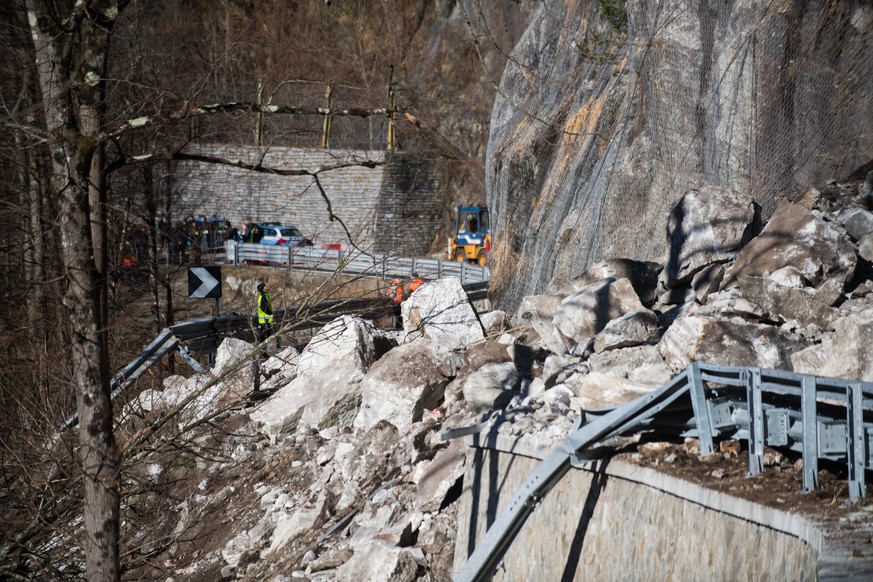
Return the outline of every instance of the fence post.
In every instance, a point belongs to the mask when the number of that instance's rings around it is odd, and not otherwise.
[[[327,85],[325,89],[325,107],[323,111],[324,118],[323,123],[323,127],[321,143],[321,149],[330,149],[331,116],[333,80],[331,80]]]
[[[264,85],[263,80],[259,80],[257,84],[256,101],[257,108],[255,130],[256,146],[263,146],[263,101]]]
[[[393,78],[394,66],[391,64],[389,71],[388,103],[387,114],[387,123],[386,150],[393,153],[396,149],[395,122],[396,112],[394,79]]]

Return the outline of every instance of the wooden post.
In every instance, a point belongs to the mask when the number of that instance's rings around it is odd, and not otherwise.
[[[395,121],[396,117],[395,108],[395,86],[393,76],[394,68],[392,64],[390,67],[388,91],[387,126],[387,152],[394,152],[396,149]]]
[[[263,146],[263,113],[262,109],[263,103],[263,97],[264,85],[262,80],[259,80],[257,85],[256,102],[257,110],[256,117],[255,136],[256,146]]]
[[[322,112],[324,117],[323,124],[323,129],[321,143],[321,148],[326,149],[330,148],[331,115],[332,99],[332,91],[333,81],[332,81],[326,85],[325,92],[325,108]]]

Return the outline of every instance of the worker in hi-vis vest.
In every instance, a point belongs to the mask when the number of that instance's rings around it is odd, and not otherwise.
[[[264,342],[272,333],[272,326],[274,319],[270,298],[268,292],[268,287],[266,282],[262,282],[256,287],[259,293],[257,303],[258,329],[258,342]]]

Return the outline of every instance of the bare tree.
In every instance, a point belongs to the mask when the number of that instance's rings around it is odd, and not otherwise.
[[[78,391],[77,406],[80,419],[80,452],[85,490],[86,574],[89,580],[119,580],[119,497],[118,482],[119,458],[113,432],[107,328],[107,313],[105,192],[101,166],[103,142],[98,138],[104,110],[105,80],[109,42],[115,22],[126,1],[98,0],[55,2],[51,0],[25,0],[34,47],[45,122],[45,138],[51,158],[51,192],[59,199],[62,266],[65,286],[64,303],[69,320],[75,330],[71,340],[73,375]]]

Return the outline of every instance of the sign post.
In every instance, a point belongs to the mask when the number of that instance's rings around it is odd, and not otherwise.
[[[214,316],[219,318],[220,298],[222,293],[221,280],[221,266],[198,266],[188,268],[188,294],[189,298],[215,298],[215,303]],[[215,352],[209,352],[209,363],[211,367],[214,363],[215,357]]]

